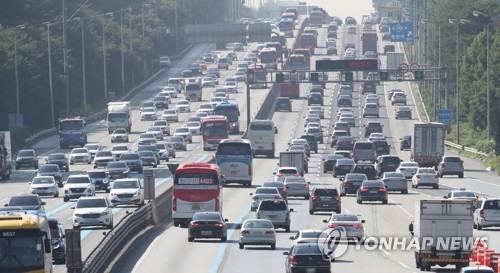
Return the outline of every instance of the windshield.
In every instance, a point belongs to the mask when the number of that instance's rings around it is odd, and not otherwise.
[[[137,154],[133,153],[129,154],[123,154],[120,158],[120,160],[136,160],[140,158],[141,157]]]
[[[84,148],[80,149],[75,149],[71,152],[74,154],[84,153],[88,153],[88,149]]]
[[[252,151],[251,147],[249,143],[220,143],[217,148],[217,155],[252,155]]]
[[[101,152],[98,152],[96,155],[96,157],[111,157],[113,156],[111,152],[109,151],[105,151]]]
[[[151,151],[140,151],[139,153],[140,157],[155,157],[154,153]]]
[[[189,128],[185,127],[180,127],[182,128],[178,128],[177,127],[176,132],[182,133],[186,133],[189,132]]]
[[[181,136],[179,137],[172,137],[170,138],[170,142],[175,143],[180,143],[184,142],[184,138]]]
[[[124,151],[128,150],[128,147],[126,146],[113,146],[112,149],[112,151]]]
[[[469,197],[474,198],[477,196],[472,192],[467,192],[463,191],[461,192],[456,192],[454,193],[454,197]]]
[[[304,57],[300,58],[302,57],[291,57],[289,60],[289,65],[293,65],[297,66],[301,65],[305,66],[306,64],[305,59]]]
[[[0,255],[2,256],[0,259],[0,272],[32,272],[38,269],[42,269],[44,264],[44,250],[42,246],[42,241],[41,234],[29,234],[37,231],[26,230],[28,231],[15,231],[16,237],[4,237],[0,239]]]
[[[101,198],[92,198],[90,199],[79,199],[77,203],[76,208],[97,208],[108,207],[106,202],[105,199]]]
[[[262,63],[272,63],[277,61],[277,56],[278,58],[276,51],[270,51],[266,52],[261,52],[260,57],[261,64]]]
[[[273,228],[273,224],[269,221],[255,221],[249,220],[251,221],[246,221],[244,225],[244,228]]]
[[[25,195],[27,196],[15,196],[11,197],[11,199],[9,203],[9,206],[17,206],[36,205],[40,205],[39,201],[38,196],[29,196]]]
[[[18,154],[19,157],[30,157],[35,155],[34,152],[35,151],[29,150],[21,150],[23,151],[19,151]]]
[[[239,111],[236,109],[226,109],[218,107],[216,107],[215,111],[215,115],[221,115],[226,116],[229,122],[236,122],[238,121]]]
[[[61,121],[59,126],[61,131],[76,130],[83,130],[84,128],[84,124],[83,120],[74,120],[72,121]]]
[[[228,128],[226,123],[222,122],[218,122],[214,123],[207,123],[203,125],[203,135],[206,136],[227,136],[228,134]]]
[[[54,179],[51,177],[35,177],[32,182],[32,184],[52,184],[54,183]]]
[[[331,221],[358,221],[358,217],[354,215],[348,215],[334,214],[332,217]]]
[[[274,188],[257,188],[255,192],[255,194],[279,194],[278,190],[277,189],[277,188],[272,187]]]
[[[114,132],[114,134],[127,134],[126,130],[124,129],[116,129]]]
[[[51,154],[53,155],[49,155],[48,160],[52,160],[63,159],[63,160],[66,159],[64,154]]]
[[[106,178],[106,173],[104,171],[100,171],[98,172],[89,172],[87,173],[90,178]]]
[[[138,181],[136,180],[125,180],[121,181],[115,181],[113,184],[113,189],[138,189],[139,187]]]
[[[107,168],[126,168],[126,163],[122,162],[110,162],[107,164]]]
[[[151,139],[156,137],[152,134],[141,134],[139,138],[142,139]]]
[[[66,182],[68,184],[72,184],[83,183],[87,184],[90,183],[89,178],[87,177],[69,177]]]
[[[187,125],[189,127],[199,127],[200,125],[200,123],[198,122],[188,122]]]

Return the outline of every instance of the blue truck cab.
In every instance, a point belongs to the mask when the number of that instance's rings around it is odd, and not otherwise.
[[[59,120],[59,130],[60,148],[63,149],[69,148],[71,146],[77,146],[82,147],[87,143],[86,122],[81,118],[77,117],[75,118],[65,118]]]

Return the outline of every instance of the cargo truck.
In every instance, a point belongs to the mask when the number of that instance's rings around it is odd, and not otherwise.
[[[411,154],[411,160],[417,162],[420,167],[432,167],[437,168],[444,154],[445,128],[444,124],[440,123],[425,123],[419,122],[414,124],[414,130]]]
[[[69,148],[71,146],[76,146],[83,147],[87,142],[86,122],[82,118],[76,117],[74,118],[64,118],[59,120],[59,132],[60,148],[63,149]]]
[[[202,99],[202,87],[201,80],[199,79],[189,79],[186,85],[185,89],[186,95],[186,99],[189,101],[201,101]]]
[[[377,32],[375,31],[364,31],[361,38],[362,42],[362,54],[364,55],[367,51],[371,51],[377,54],[377,43],[378,39]]]
[[[12,165],[10,160],[9,160],[11,152],[10,137],[10,132],[6,131],[2,132],[0,132],[0,176],[1,180],[9,180],[12,172]]]
[[[123,128],[130,132],[131,130],[132,123],[130,106],[130,102],[127,101],[123,102],[109,102],[108,105],[107,122],[108,128],[108,132],[111,133],[118,128]]]
[[[307,159],[305,153],[301,151],[287,151],[285,152],[281,152],[280,155],[279,160],[279,164],[278,162],[279,167],[296,167],[301,176],[304,176],[304,173],[308,173]]]
[[[469,200],[417,200],[415,203],[415,209],[414,220],[409,226],[410,233],[413,237],[414,242],[418,242],[415,251],[416,267],[423,271],[430,271],[430,267],[437,265],[443,267],[449,265],[455,265],[458,272],[461,268],[469,265],[469,258],[471,254],[474,241],[473,234],[473,203]]]
[[[405,63],[404,58],[404,53],[394,52],[388,52],[386,53],[387,59],[387,69],[390,70],[395,70],[399,68],[401,64]]]

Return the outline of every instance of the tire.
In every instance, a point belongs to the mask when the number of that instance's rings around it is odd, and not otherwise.
[[[188,242],[193,242],[194,240],[194,238],[190,237],[188,237]]]
[[[477,225],[474,221],[473,224],[473,229],[477,229]]]
[[[106,226],[107,229],[112,229],[113,227],[113,223],[111,223],[111,224]]]
[[[271,249],[271,250],[275,250],[276,248],[276,244],[275,243],[270,245]]]
[[[54,198],[58,198],[59,196],[59,191],[58,191],[54,194]]]
[[[15,170],[19,170],[20,168],[20,167],[16,165],[15,168]]]
[[[404,190],[400,192],[403,194],[408,194],[408,190]]]
[[[460,178],[464,178],[464,174],[462,173],[457,176]]]
[[[310,196],[308,193],[305,197],[304,195],[304,199],[307,200],[311,197]]]
[[[286,232],[290,232],[290,225],[289,225],[285,227]]]
[[[221,240],[221,242],[226,242],[227,240],[227,235],[224,236],[220,238]]]
[[[239,243],[241,244],[239,244],[239,249],[244,249],[244,244]]]
[[[69,198],[67,197],[63,197],[63,201],[65,202],[68,202],[69,200]]]
[[[360,204],[362,204],[362,201],[359,199],[357,199],[357,203]]]
[[[443,174],[439,174],[439,177],[442,178],[443,178]]]
[[[482,225],[478,223],[477,226],[477,230],[482,230],[483,228],[483,226]]]
[[[434,184],[433,189],[439,189],[439,185],[435,185]]]
[[[388,200],[384,200],[383,199],[382,204],[387,204],[388,202]]]
[[[309,209],[309,213],[310,215],[314,215],[314,213],[315,211],[311,209]]]

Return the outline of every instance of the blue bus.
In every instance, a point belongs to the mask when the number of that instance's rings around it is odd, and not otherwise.
[[[229,127],[228,129],[230,134],[238,134],[240,131],[239,123],[239,119],[240,113],[238,104],[235,102],[223,102],[218,104],[217,104],[214,110],[214,114],[217,115],[225,116],[227,118]]]
[[[225,178],[224,184],[237,183],[250,188],[252,184],[253,168],[253,149],[250,141],[246,139],[225,139],[220,142],[215,153],[215,160]]]

